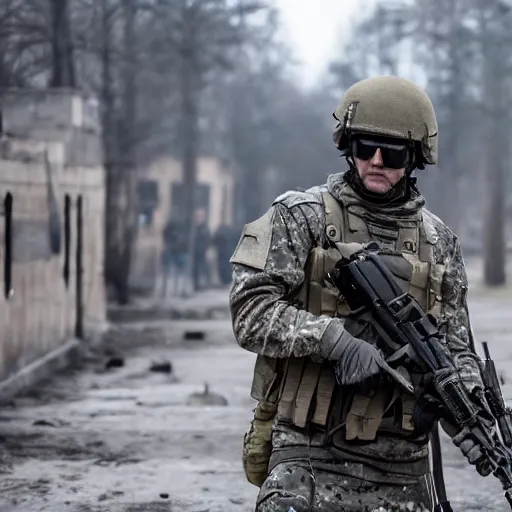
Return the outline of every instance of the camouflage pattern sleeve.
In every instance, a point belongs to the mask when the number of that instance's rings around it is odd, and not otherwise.
[[[468,310],[467,301],[468,282],[459,241],[452,233],[452,247],[445,254],[449,254],[442,285],[442,304],[441,331],[446,334],[448,348],[460,373],[462,380],[470,391],[478,387],[483,389],[479,364],[479,359],[475,351]]]
[[[296,193],[284,201],[275,203],[266,215],[268,222],[268,246],[265,251],[265,258],[258,264],[241,264],[238,247],[233,257],[233,283],[230,294],[230,306],[234,332],[239,345],[246,350],[272,358],[280,358],[308,356],[317,356],[328,358],[344,329],[342,320],[316,316],[301,308],[289,298],[301,287],[305,276],[304,267],[310,250],[322,240],[325,227],[323,205],[319,199],[301,197]],[[251,250],[257,253],[264,241]],[[239,247],[244,238],[243,233]]]

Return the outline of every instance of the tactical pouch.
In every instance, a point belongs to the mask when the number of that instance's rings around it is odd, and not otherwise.
[[[272,429],[273,421],[277,411],[277,405],[267,401],[260,401],[254,411],[254,418],[247,433],[244,435],[243,454],[243,465],[247,480],[252,484],[260,488],[268,474],[268,467],[272,449]]]
[[[337,262],[341,259],[341,253],[335,248],[324,249],[316,246],[310,253],[305,268],[305,280],[297,296],[298,300],[306,310],[318,316],[325,315],[332,317],[339,316],[345,316],[349,313],[346,304],[343,298],[335,288],[328,284],[325,280],[327,273],[333,271]]]

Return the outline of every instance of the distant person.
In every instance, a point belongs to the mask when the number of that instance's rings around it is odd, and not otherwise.
[[[211,235],[207,223],[207,217],[206,212],[203,208],[199,208],[195,212],[194,218],[195,228],[194,251],[192,265],[192,274],[194,291],[199,291],[210,286],[210,273],[209,264],[207,260],[207,252],[211,242]]]
[[[187,289],[187,282],[186,275],[188,259],[188,234],[184,223],[176,220],[169,219],[163,231],[162,272],[163,283],[161,293],[161,298],[168,298],[170,294],[175,295],[186,295]]]
[[[238,238],[237,234],[232,227],[226,224],[221,224],[213,236],[213,244],[216,250],[217,262],[217,268],[220,281],[222,285],[229,285],[231,282],[231,265],[229,260],[235,249]]]

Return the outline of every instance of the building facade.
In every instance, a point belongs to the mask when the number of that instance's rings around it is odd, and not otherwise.
[[[104,244],[105,182],[99,125],[88,104],[78,92],[69,90],[16,90],[7,92],[1,97],[2,135],[0,142],[0,244],[1,275],[2,289],[0,300],[0,381],[5,380],[31,363],[59,348],[75,337],[82,338],[101,332],[106,324],[106,299],[103,268]]]
[[[163,240],[162,234],[168,218],[181,219],[185,212],[182,169],[179,161],[169,157],[163,157],[156,160],[144,171],[139,181],[139,202],[140,222],[132,275],[132,283],[134,287],[146,291],[153,288],[158,273]],[[198,161],[197,171],[196,206],[205,210],[209,229],[212,234],[223,223],[231,225],[233,221],[234,205],[234,179],[232,169],[225,166],[218,159],[201,157]],[[209,258],[215,258],[212,253]]]

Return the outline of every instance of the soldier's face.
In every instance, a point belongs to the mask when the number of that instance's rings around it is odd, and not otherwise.
[[[370,141],[360,140],[355,143],[353,150],[354,159],[358,173],[366,188],[371,192],[380,194],[384,194],[400,181],[405,174],[405,166],[407,162],[408,154],[408,148],[404,145],[394,145],[382,143],[382,149],[377,141]]]

